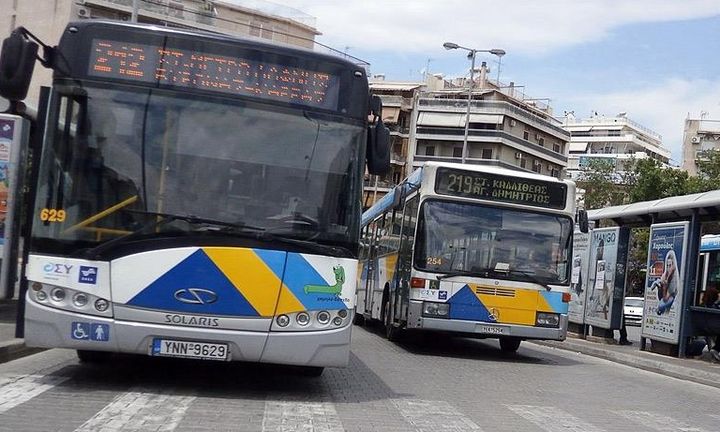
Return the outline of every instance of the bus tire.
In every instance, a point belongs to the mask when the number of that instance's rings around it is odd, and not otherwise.
[[[303,376],[310,377],[320,377],[324,371],[324,367],[312,366],[305,366],[301,368],[301,373]]]
[[[352,323],[355,325],[362,326],[365,324],[365,317],[355,309],[354,312]]]
[[[383,311],[384,319],[385,335],[388,340],[394,342],[399,340],[401,332],[400,328],[394,325],[392,321],[390,306],[390,301],[386,300],[384,304]]]
[[[515,353],[519,348],[521,342],[521,338],[511,337],[501,337],[499,340],[501,351],[508,353]]]
[[[77,355],[81,363],[93,364],[104,363],[110,359],[111,353],[102,351],[81,350],[77,350]]]

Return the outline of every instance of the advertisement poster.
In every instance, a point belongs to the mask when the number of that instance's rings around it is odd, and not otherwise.
[[[689,226],[687,222],[652,225],[651,230],[648,249],[647,273],[645,288],[645,306],[642,325],[642,336],[655,340],[677,344],[679,340],[680,322],[682,307],[682,299],[684,268],[687,234]]]
[[[585,305],[587,291],[588,269],[588,258],[590,238],[590,234],[576,231],[573,238],[573,246],[571,276],[571,284],[570,289],[571,299],[569,303],[568,318],[571,323],[584,324]]]
[[[587,297],[585,311],[585,323],[605,329],[619,328],[622,317],[622,304],[625,282],[625,271],[629,233],[628,228],[605,228],[593,230],[591,235],[588,271]]]
[[[0,118],[0,256],[2,256],[5,240],[5,225],[7,214],[7,210],[9,187],[10,150],[13,142],[15,121],[7,119]]]

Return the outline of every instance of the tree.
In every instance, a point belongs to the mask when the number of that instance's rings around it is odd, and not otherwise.
[[[615,164],[613,160],[608,159],[592,158],[585,170],[580,175],[577,182],[577,187],[584,190],[584,206],[587,210],[622,204],[625,200],[626,193],[624,187],[620,182],[621,179],[615,170]]]
[[[626,184],[628,192],[627,201],[630,203],[655,200],[672,196],[683,195],[688,193],[688,182],[689,176],[686,171],[667,167],[655,159],[646,158],[632,160],[626,164],[627,175],[626,176]]]

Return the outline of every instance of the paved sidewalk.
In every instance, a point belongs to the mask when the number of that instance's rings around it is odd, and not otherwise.
[[[574,337],[568,332],[568,339],[562,342],[552,341],[532,341],[534,343],[559,349],[576,352],[604,359],[629,366],[677,378],[720,388],[720,363],[715,361],[706,349],[701,357],[677,358],[640,350],[639,342],[628,346],[586,340]]]
[[[17,310],[17,300],[0,300],[0,363],[9,361],[41,351],[41,349],[33,348],[29,348],[24,345],[23,339],[15,338],[15,325]]]

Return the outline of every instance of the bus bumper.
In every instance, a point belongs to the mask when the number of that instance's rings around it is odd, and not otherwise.
[[[561,314],[559,328],[549,328],[512,324],[496,323],[423,317],[421,313],[421,303],[411,302],[410,307],[407,328],[412,329],[439,331],[464,334],[490,338],[511,337],[526,339],[556,340],[561,341],[566,339],[568,320],[567,314]]]
[[[348,366],[352,325],[325,331],[301,332],[257,332],[173,326],[141,322],[132,322],[70,312],[41,305],[28,298],[26,303],[25,320],[25,344],[30,347],[64,348],[146,355],[151,353],[153,338],[163,338],[205,342],[226,343],[229,347],[229,360],[307,366],[334,367]],[[91,329],[104,328],[102,337],[73,333],[78,327],[78,322]]]

